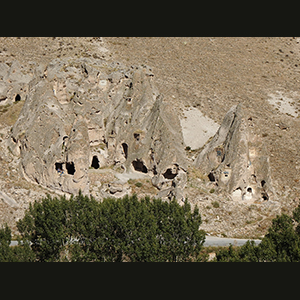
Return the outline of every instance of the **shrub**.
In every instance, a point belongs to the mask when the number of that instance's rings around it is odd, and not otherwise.
[[[220,206],[218,201],[214,201],[213,200],[212,205],[214,208],[219,208],[219,206]]]

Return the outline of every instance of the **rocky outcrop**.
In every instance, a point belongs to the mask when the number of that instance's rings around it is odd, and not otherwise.
[[[219,129],[210,142],[207,143],[194,162],[195,166],[201,170],[201,172],[207,175],[211,183],[220,191],[224,191],[230,194],[233,200],[245,200],[249,201],[260,200],[268,200],[273,195],[269,167],[269,158],[266,156],[258,155],[255,150],[255,147],[251,147],[251,138],[249,134],[247,123],[243,113],[242,105],[240,104],[231,108],[226,115]]]
[[[0,75],[4,77],[2,83],[7,89],[2,93],[9,96],[5,101],[16,101],[17,95],[26,100],[18,119],[12,129],[8,146],[15,155],[20,157],[20,164],[23,175],[29,181],[37,183],[50,189],[68,193],[77,193],[80,188],[86,195],[90,190],[89,169],[113,168],[118,172],[147,174],[158,191],[157,197],[183,199],[187,178],[188,161],[184,148],[182,129],[177,113],[171,105],[166,103],[154,84],[152,69],[144,65],[127,67],[117,62],[110,62],[101,59],[87,58],[66,58],[54,60],[47,65],[40,65],[29,72],[22,74],[22,68],[16,61],[10,65],[0,64]],[[247,121],[244,116],[242,106],[238,105],[231,108],[226,115],[219,129],[195,159],[194,164],[202,173],[207,175],[215,189],[229,193],[234,200],[268,200],[273,195],[269,168],[269,158],[257,153],[252,143],[253,137],[249,134]],[[116,180],[102,186],[102,194],[115,196],[122,195],[130,191],[127,183]],[[9,91],[9,83],[12,87]]]
[[[23,68],[18,61],[14,61],[11,63],[0,63],[0,105],[4,105],[11,104],[16,101],[24,100],[26,95],[28,91],[28,86],[29,82],[33,79],[34,73],[24,72]]]
[[[38,74],[29,82],[25,103],[18,119],[12,129],[9,147],[15,155],[20,156],[21,169],[26,179],[49,188],[75,194],[80,189],[85,193],[89,193],[89,168],[115,167],[125,172],[134,171],[150,174],[153,183],[159,190],[184,188],[187,168],[179,119],[171,107],[165,104],[162,96],[157,90],[153,82],[153,73],[148,66],[132,66],[128,68],[118,63],[109,63],[103,60],[87,58],[71,59],[54,59],[50,64],[38,70]],[[120,193],[119,188],[112,192]]]

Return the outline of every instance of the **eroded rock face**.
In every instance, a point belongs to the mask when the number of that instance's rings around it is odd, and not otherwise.
[[[226,115],[219,129],[212,139],[204,148],[195,160],[195,166],[199,168],[219,190],[227,191],[231,196],[233,200],[245,200],[252,201],[260,199],[267,200],[273,195],[269,167],[269,158],[265,156],[259,155],[255,152],[255,148],[251,147],[250,142],[251,138],[247,128],[247,123],[243,113],[242,106],[240,104],[231,108]]]
[[[33,73],[23,72],[23,68],[18,61],[14,61],[8,64],[4,63],[0,63],[0,105],[4,105],[11,104],[16,101],[24,100],[28,91],[28,86],[29,82],[33,79],[34,75]]]
[[[89,193],[89,183],[88,170],[91,166],[96,169],[104,167],[116,166],[126,171],[135,171],[149,174],[159,189],[178,186],[184,187],[184,183],[186,179],[186,160],[183,148],[183,141],[179,119],[171,107],[166,105],[153,82],[153,74],[150,68],[143,66],[133,66],[128,68],[118,63],[111,63],[98,59],[83,58],[77,59],[66,59],[55,59],[30,81],[25,103],[18,119],[13,127],[9,144],[10,149],[17,155],[21,157],[21,168],[26,179],[50,188],[69,193],[77,193],[80,188],[85,193]]]
[[[8,69],[1,64],[6,79],[15,77],[22,82],[22,99],[27,98],[17,121],[12,129],[9,147],[15,155],[20,157],[21,170],[28,181],[35,182],[50,189],[68,193],[77,193],[80,188],[87,195],[90,189],[89,168],[98,169],[111,167],[126,173],[139,172],[150,176],[152,184],[158,191],[157,197],[183,199],[187,178],[188,162],[184,148],[182,129],[177,113],[174,108],[163,101],[163,97],[155,87],[152,70],[146,66],[135,66],[127,67],[116,62],[111,63],[100,59],[82,58],[74,59],[54,59],[50,64],[39,67],[24,79],[18,70],[14,72],[14,64]],[[251,142],[253,138],[249,133],[241,104],[229,110],[217,132],[195,159],[194,165],[207,175],[211,183],[219,191],[229,193],[233,200],[268,200],[273,196],[269,166],[269,158],[257,153]],[[122,195],[130,190],[127,186],[122,187],[117,181],[103,189],[103,193],[114,195]]]

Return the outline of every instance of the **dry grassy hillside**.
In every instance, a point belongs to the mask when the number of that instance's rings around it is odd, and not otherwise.
[[[140,38],[132,37],[110,38],[106,37],[104,40],[116,59],[120,59],[130,64],[143,63],[153,67],[159,89],[164,93],[166,99],[178,107],[195,106],[211,118],[220,123],[225,114],[231,106],[240,102],[244,104],[248,115],[253,125],[253,129],[256,134],[262,137],[260,148],[270,156],[271,167],[273,171],[272,175],[282,190],[292,190],[300,187],[299,174],[300,163],[299,148],[300,144],[299,133],[300,118],[287,113],[281,113],[279,109],[270,104],[268,100],[273,94],[281,98],[289,100],[296,113],[300,111],[300,38],[284,37],[259,38],[245,37],[240,38],[232,37],[154,37]]]
[[[164,95],[164,99],[177,109],[179,115],[185,107],[196,107],[209,117],[219,124],[232,105],[242,103],[252,131],[258,137],[256,145],[257,151],[269,156],[273,182],[278,198],[282,204],[282,211],[290,211],[299,201],[300,178],[299,174],[300,164],[299,150],[300,146],[299,130],[300,126],[300,38],[286,37],[257,38],[247,37],[106,37],[48,37],[20,38],[0,37],[0,61],[9,64],[14,60],[18,60],[24,68],[30,70],[30,64],[34,62],[39,65],[45,65],[56,57],[94,57],[120,61],[128,65],[144,64],[152,67],[158,88]],[[43,190],[23,180],[21,175],[14,172],[18,167],[10,165],[0,153],[0,184],[1,190],[11,195],[21,193],[27,189],[32,189],[19,207],[25,208],[28,200],[40,196]],[[9,127],[14,123],[23,103],[21,102],[8,107],[0,107],[0,141],[8,134]],[[238,206],[234,209],[247,216],[252,209],[253,219],[248,217],[246,225],[250,225],[254,219],[262,222],[256,228],[262,233],[267,229],[271,216],[280,211],[264,211],[264,214],[258,215],[260,208],[247,208]],[[229,213],[228,208],[211,205],[204,220],[210,215],[226,219],[235,219],[236,213]],[[0,217],[2,221],[15,220],[23,214],[16,209],[10,207],[2,201]],[[242,227],[242,223],[235,222],[232,226]],[[253,230],[243,234],[253,236]],[[264,217],[269,222],[262,224]],[[191,190],[191,196],[196,192]]]

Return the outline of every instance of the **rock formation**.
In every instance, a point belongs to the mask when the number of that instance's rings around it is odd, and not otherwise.
[[[19,117],[12,129],[8,146],[15,155],[20,157],[20,164],[23,175],[28,181],[35,182],[50,189],[68,193],[77,193],[80,188],[86,195],[90,190],[89,169],[112,168],[119,172],[147,174],[158,191],[158,197],[183,199],[187,178],[188,161],[184,148],[182,128],[175,109],[163,101],[163,95],[159,93],[154,83],[152,70],[146,66],[136,66],[126,67],[120,63],[91,58],[65,59],[54,59],[49,65],[41,65],[33,70],[32,74],[24,75],[18,69],[18,63],[13,63],[10,67],[1,63],[1,74],[6,78],[5,85],[9,89],[10,80],[12,85],[10,96],[15,91],[25,102]],[[233,200],[268,200],[272,194],[268,157],[258,154],[250,142],[254,139],[249,133],[241,104],[229,110],[217,132],[195,159],[194,164],[202,173],[207,175],[211,183],[219,192],[223,191],[230,194]],[[120,196],[131,190],[127,183],[116,180],[102,186],[104,195]],[[4,101],[15,101],[11,96]]]
[[[169,38],[35,38],[1,38],[0,65],[0,222],[12,225],[22,217],[30,202],[41,199],[46,193],[71,195],[80,189],[100,200],[106,197],[121,197],[127,194],[137,193],[139,197],[149,196],[161,197],[165,200],[175,197],[179,200],[184,196],[192,206],[198,206],[203,218],[202,228],[213,235],[236,237],[253,237],[265,233],[273,217],[284,211],[292,211],[299,202],[299,141],[297,137],[299,125],[299,94],[297,86],[299,39],[252,39],[250,49],[249,39]],[[156,74],[149,68],[144,63],[151,65]]]
[[[25,103],[18,119],[12,129],[9,146],[15,155],[20,156],[21,169],[26,179],[49,188],[69,193],[77,193],[80,188],[85,193],[89,193],[89,168],[115,167],[125,172],[134,171],[150,174],[154,185],[160,190],[167,190],[167,194],[178,195],[178,188],[183,188],[185,184],[187,167],[180,124],[178,117],[171,107],[165,104],[162,96],[157,90],[153,82],[153,74],[150,68],[145,66],[132,66],[128,68],[118,63],[108,63],[104,60],[87,58],[73,59],[54,59],[28,83],[28,90]]]
[[[15,101],[19,101],[24,99],[28,91],[28,84],[32,79],[34,75],[33,73],[27,73],[29,72],[24,73],[21,66],[18,61],[14,61],[11,63],[0,63],[0,105],[4,105],[11,104]]]
[[[230,194],[233,200],[247,200],[252,201],[260,199],[264,200],[268,200],[271,195],[273,195],[269,168],[269,158],[266,156],[258,155],[253,147],[251,147],[251,139],[254,138],[250,136],[247,123],[243,113],[242,105],[240,104],[231,108],[226,115],[219,129],[210,142],[207,143],[194,162],[195,166],[208,176],[209,180],[215,185],[218,190],[223,190]]]

